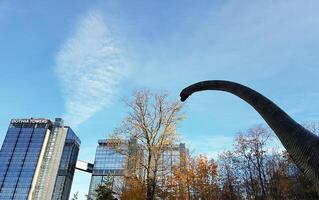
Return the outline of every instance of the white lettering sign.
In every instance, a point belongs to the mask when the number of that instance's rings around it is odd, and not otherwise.
[[[11,123],[29,123],[33,124],[40,123],[48,123],[48,120],[46,119],[13,119],[12,118]]]

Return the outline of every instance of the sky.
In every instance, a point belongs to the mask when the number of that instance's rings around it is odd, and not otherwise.
[[[66,124],[70,126],[82,140],[79,159],[93,163],[98,139],[106,138],[115,128],[119,127],[128,110],[121,100],[131,95],[134,90],[147,88],[153,91],[165,91],[169,93],[172,100],[179,99],[179,93],[185,87],[198,81],[219,79],[235,81],[253,88],[268,97],[299,122],[318,121],[319,117],[319,62],[318,58],[319,46],[319,1],[303,0],[227,0],[193,1],[189,0],[135,1],[122,0],[112,1],[80,1],[32,1],[0,0],[0,139],[2,143],[11,118],[50,118],[63,117]],[[261,117],[248,105],[237,97],[222,92],[208,91],[191,96],[185,104],[184,111],[187,117],[178,127],[178,132],[182,141],[196,154],[206,154],[213,157],[222,151],[231,148],[233,139],[238,132],[244,131],[257,124],[265,124]],[[88,191],[90,175],[83,172],[76,172],[71,193],[79,192],[81,200]]]

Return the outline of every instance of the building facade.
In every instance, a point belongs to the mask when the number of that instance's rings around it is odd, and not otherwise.
[[[79,150],[80,141],[73,132],[71,128],[63,125],[63,120],[58,118],[53,122],[47,119],[12,119],[0,152],[0,199],[6,200],[13,199],[22,200],[64,199],[68,199],[73,177],[76,162]]]
[[[164,147],[161,154],[161,158],[159,162],[160,163],[158,171],[159,171],[160,175],[166,176],[167,175],[172,175],[173,168],[176,167],[182,167],[185,165],[186,157],[187,159],[188,150],[185,145],[185,143],[181,143],[171,146],[167,146],[165,149]]]
[[[139,177],[143,176],[145,171],[140,166],[140,162],[145,162],[143,155],[147,152],[143,152],[142,147],[138,144],[136,139],[125,140],[109,139],[102,140],[99,140],[96,152],[89,190],[89,198],[95,200],[94,193],[98,186],[102,184],[108,184],[115,194],[119,194],[119,193],[124,185],[125,176],[135,175]],[[185,143],[179,143],[181,144],[165,147],[161,153],[161,158],[159,162],[158,175],[158,183],[164,186],[167,176],[172,175],[173,169],[175,167],[181,167],[185,166],[186,158],[188,154],[188,150],[185,145]]]
[[[188,156],[188,150],[186,147],[185,143],[182,143],[174,145],[165,147],[162,151],[158,169],[158,184],[162,187],[160,188],[165,189],[167,178],[173,175],[174,168],[184,169],[182,168],[186,167],[186,160]]]
[[[110,185],[115,193],[121,186],[123,177],[126,169],[127,157],[122,153],[118,150],[122,150],[123,152],[127,152],[128,148],[128,142],[129,141],[125,140],[105,139],[103,140],[98,140],[98,145],[96,151],[94,165],[91,178],[89,190],[89,195],[88,195],[91,199],[95,199],[94,193],[98,186],[102,184],[106,184]],[[115,145],[118,148],[114,148]]]
[[[78,157],[80,144],[80,140],[72,130],[71,128],[67,127],[68,131],[67,132],[67,136],[65,142],[58,171],[58,172],[55,183],[52,199],[63,200],[68,200],[71,190],[72,183]]]

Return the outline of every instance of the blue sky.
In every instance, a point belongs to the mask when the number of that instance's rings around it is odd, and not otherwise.
[[[3,141],[10,119],[15,118],[43,117],[48,118],[63,117],[67,123],[71,125],[82,141],[79,159],[93,162],[97,139],[104,138],[119,126],[127,111],[120,99],[130,95],[134,89],[149,88],[156,91],[163,90],[169,92],[172,99],[178,99],[181,88],[198,81],[212,79],[225,79],[239,82],[255,89],[271,99],[298,121],[318,121],[319,93],[318,81],[319,75],[319,62],[318,58],[319,44],[319,1],[280,0],[248,1],[224,0],[202,1],[71,1],[29,1],[1,0],[0,8],[0,140]],[[178,127],[181,138],[197,153],[215,154],[230,147],[235,134],[263,121],[251,107],[232,95],[220,92],[206,92],[192,96],[185,105],[187,119]],[[90,176],[81,172],[76,172],[72,192],[80,191],[81,199],[88,190]]]

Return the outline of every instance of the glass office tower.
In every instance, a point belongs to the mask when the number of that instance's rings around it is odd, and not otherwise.
[[[167,146],[162,150],[161,157],[159,163],[157,175],[158,175],[158,182],[161,186],[163,189],[166,184],[167,178],[172,176],[173,174],[174,168],[176,168],[185,169],[186,165],[186,161],[188,156],[188,150],[186,147],[185,143],[181,143],[178,145],[176,144],[171,146]]]
[[[39,170],[38,163],[41,156],[40,155],[44,153],[43,148],[44,141],[48,140],[48,134],[52,128],[52,123],[46,120],[35,123],[28,123],[28,120],[12,120],[9,127],[0,152],[0,199],[27,199],[28,197],[35,173]]]
[[[62,187],[69,192],[72,183],[65,181],[58,181],[59,176],[72,179],[78,152],[80,142],[71,129],[63,125],[62,119],[57,118],[54,123],[47,119],[12,119],[0,152],[0,199],[4,200],[15,199],[19,200],[34,199],[68,199],[69,194],[60,192],[60,196],[54,195],[58,187]],[[69,165],[69,173],[73,173],[71,177],[67,173],[63,174],[58,170],[63,168],[65,165]],[[69,146],[71,140],[77,145]],[[69,156],[70,151],[74,153]]]
[[[57,199],[68,200],[69,198],[70,193],[76,164],[79,151],[80,141],[79,139],[72,130],[71,128],[67,127],[68,128],[67,137],[65,141],[65,145],[64,146],[62,155],[56,180],[52,197],[52,199]]]
[[[111,188],[115,190],[119,189],[123,177],[126,164],[126,156],[120,153],[113,148],[114,144],[120,142],[120,146],[119,149],[126,151],[128,148],[128,140],[121,140],[121,141],[113,139],[105,139],[103,140],[98,140],[98,146],[96,151],[94,164],[89,190],[89,196],[91,199],[95,199],[94,195],[95,189],[97,189],[98,185],[103,184],[109,184]]]

